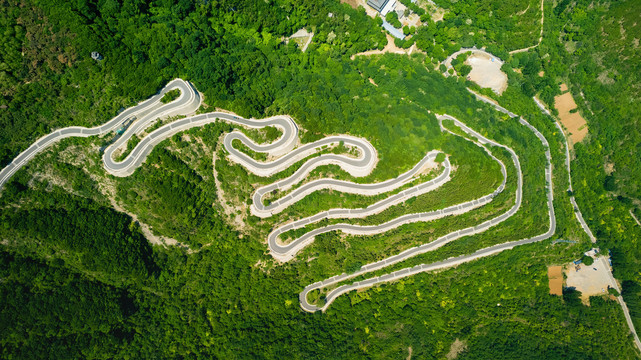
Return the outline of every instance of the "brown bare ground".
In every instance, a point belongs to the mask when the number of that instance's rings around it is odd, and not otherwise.
[[[345,3],[351,6],[352,8],[357,9],[360,4],[361,6],[361,1],[357,0],[341,0],[341,3]]]
[[[451,345],[450,350],[446,356],[447,359],[450,360],[456,359],[460,353],[467,349],[467,345],[466,341],[462,341],[457,338]]]
[[[562,92],[566,92],[568,90],[568,86],[564,83],[563,82],[560,86],[560,91]]]
[[[446,10],[442,9],[443,8],[438,8],[431,16],[433,22],[438,22],[443,20],[446,13]]]
[[[548,269],[549,287],[551,295],[555,295],[562,296],[563,276],[563,266],[549,266]]]
[[[588,133],[588,128],[585,120],[578,111],[573,113],[570,112],[578,107],[577,106],[570,92],[568,92],[555,97],[555,106],[559,113],[560,120],[567,131],[572,144],[573,143],[581,142]]]
[[[359,6],[362,6],[365,10],[367,15],[373,18],[377,16],[378,12],[371,7],[366,4],[366,0],[340,0],[341,3],[345,3],[349,5],[353,8],[357,10]]]

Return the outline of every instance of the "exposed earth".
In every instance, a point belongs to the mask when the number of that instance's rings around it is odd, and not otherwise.
[[[565,273],[567,277],[566,286],[574,288],[582,293],[582,299],[587,305],[590,296],[599,295],[608,295],[608,286],[618,288],[609,274],[610,270],[605,257],[601,256],[596,258],[592,265],[587,265],[583,264],[577,265],[578,270],[573,266],[568,266]]]
[[[564,127],[567,131],[568,135],[571,140],[570,145],[571,146],[575,143],[580,142],[588,135],[588,127],[586,121],[577,110],[577,104],[569,91],[565,93],[555,97],[555,107],[558,111],[560,120]],[[567,89],[567,85],[562,84],[561,89]]]
[[[502,94],[508,86],[508,79],[506,74],[500,69],[503,63],[494,57],[488,54],[480,52],[474,52],[467,59],[466,64],[472,66],[472,69],[468,76],[469,79],[484,88],[491,88],[496,94]]]

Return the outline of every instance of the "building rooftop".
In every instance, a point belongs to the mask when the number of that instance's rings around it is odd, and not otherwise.
[[[382,26],[393,36],[402,40],[406,37],[405,36],[404,33],[400,30],[396,28],[389,23],[387,21],[383,20],[383,24]]]
[[[370,6],[376,10],[376,11],[381,12],[389,0],[368,0],[367,3]]]

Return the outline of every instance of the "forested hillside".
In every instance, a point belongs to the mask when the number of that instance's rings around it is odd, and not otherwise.
[[[543,45],[533,51],[505,59],[523,74],[510,73],[510,88],[501,99],[541,128],[555,150],[553,157],[558,225],[555,238],[575,239],[576,244],[540,242],[437,273],[426,273],[341,297],[326,313],[308,314],[299,309],[298,294],[306,285],[341,272],[457,225],[445,221],[402,229],[388,236],[343,238],[337,233],[324,234],[299,260],[284,264],[274,262],[263,239],[273,224],[248,215],[245,228],[237,224],[221,202],[219,189],[249,195],[248,188],[272,179],[260,179],[226,162],[219,140],[232,126],[220,122],[178,134],[158,145],[131,177],[115,178],[103,170],[100,150],[107,138],[67,139],[39,155],[8,182],[0,195],[0,357],[11,359],[57,358],[392,359],[398,358],[441,359],[452,353],[460,359],[605,359],[637,359],[619,304],[605,297],[591,297],[591,307],[580,303],[578,292],[569,289],[560,297],[549,295],[545,266],[571,261],[591,246],[576,223],[565,191],[567,179],[552,124],[529,100],[536,92],[548,101],[558,92],[556,84],[570,79],[573,93],[585,92],[591,134],[587,143],[577,145],[572,169],[576,194],[599,238],[599,247],[612,249],[616,275],[624,281],[624,295],[638,323],[641,316],[638,232],[623,216],[639,202],[634,170],[640,149],[635,141],[634,78],[623,75],[640,62],[622,65],[611,59],[614,84],[596,84],[594,79],[581,77],[585,53],[568,51],[551,40],[573,30],[572,41],[589,44],[601,29],[582,22],[581,12],[604,11],[585,2],[560,2],[556,8],[546,2],[546,12],[554,10]],[[303,141],[340,132],[369,138],[382,156],[373,178],[394,176],[412,165],[430,149],[445,149],[457,168],[456,196],[471,196],[477,184],[492,184],[500,174],[484,174],[477,165],[496,170],[478,146],[441,135],[433,113],[451,113],[487,135],[514,147],[524,163],[526,211],[497,230],[414,260],[433,261],[542,231],[547,224],[543,202],[543,145],[523,127],[475,100],[465,89],[473,84],[456,77],[445,78],[430,65],[461,46],[493,45],[499,54],[538,42],[539,1],[507,2],[524,14],[516,16],[493,0],[471,14],[475,1],[436,2],[452,10],[445,20],[419,31],[428,54],[349,57],[361,51],[384,48],[387,40],[378,20],[337,1],[274,1],[82,0],[78,1],[0,0],[0,167],[5,165],[40,136],[67,125],[94,126],[114,117],[119,110],[147,98],[176,76],[189,80],[203,93],[208,112],[217,106],[250,118],[289,113],[304,128]],[[315,34],[306,52],[283,39],[303,27]],[[141,224],[147,224],[155,236],[176,239],[182,246],[151,244]],[[442,204],[451,196],[444,192],[407,206]],[[607,18],[619,13],[625,21],[629,0],[612,5]],[[628,106],[617,106],[605,93],[627,95]],[[606,160],[616,164],[608,182],[603,167]],[[230,184],[217,186],[213,171]],[[616,110],[618,126],[606,127]],[[104,56],[100,62],[90,58],[93,50]],[[305,211],[321,206],[315,197]],[[592,44],[607,55],[611,47]],[[483,208],[471,220],[487,215]],[[629,143],[614,142],[626,135]],[[499,201],[512,201],[507,192]],[[615,153],[623,148],[631,157]],[[624,57],[639,56],[631,50]]]

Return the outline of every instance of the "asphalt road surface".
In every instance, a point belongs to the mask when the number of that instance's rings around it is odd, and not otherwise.
[[[106,171],[115,176],[129,176],[143,163],[155,145],[179,132],[221,120],[237,125],[255,128],[274,126],[282,130],[282,136],[271,144],[257,144],[238,130],[226,135],[224,145],[231,159],[260,176],[270,176],[288,168],[297,162],[316,154],[325,147],[334,144],[342,144],[357,149],[359,156],[328,154],[311,157],[291,176],[256,191],[251,211],[265,217],[270,216],[315,191],[326,188],[364,195],[373,195],[392,191],[414,180],[423,168],[434,161],[439,152],[431,151],[411,170],[395,178],[380,183],[362,184],[331,179],[321,179],[308,183],[266,206],[261,200],[268,191],[286,190],[302,180],[316,167],[328,164],[336,164],[355,177],[370,174],[378,160],[376,150],[367,140],[346,135],[331,136],[309,144],[298,146],[298,127],[290,117],[282,116],[259,120],[241,118],[233,114],[218,112],[192,115],[201,105],[201,97],[190,84],[180,79],[171,82],[156,95],[145,101],[124,111],[103,125],[94,128],[70,127],[55,131],[37,141],[0,172],[1,187],[17,170],[48,146],[64,138],[103,135],[125,126],[124,132],[104,151],[103,160]],[[451,168],[448,158],[443,163],[444,171],[434,179],[411,187],[362,209],[333,209],[278,227],[269,235],[268,244],[273,255],[282,260],[288,260],[320,233],[339,230],[347,233],[365,235],[380,233],[411,222],[426,221],[466,212],[488,203],[505,188],[507,177],[506,167],[484,145],[501,146],[511,152],[518,175],[518,183],[515,204],[509,211],[484,223],[449,234],[431,243],[410,249],[382,261],[364,266],[360,271],[372,271],[433,249],[463,236],[478,233],[503,221],[517,212],[521,202],[522,177],[518,157],[511,149],[485,138],[454,118],[445,115],[438,118],[451,120],[469,135],[476,138],[477,145],[482,146],[493,159],[499,162],[504,179],[501,185],[491,193],[477,199],[435,211],[404,215],[379,225],[366,226],[349,224],[335,224],[313,230],[288,244],[279,243],[279,234],[328,218],[354,218],[367,216],[437,188],[450,179]],[[140,134],[160,119],[176,115],[187,116],[164,125],[146,135],[122,161],[116,161],[113,154],[124,148],[133,135]],[[277,159],[261,163],[233,147],[234,140],[240,141],[253,151],[266,153]],[[415,272],[419,268],[383,276],[376,281],[366,280],[366,286]],[[178,98],[164,105],[160,100],[164,94],[173,89],[179,89],[181,93]],[[354,276],[344,274],[322,282],[326,285]],[[303,295],[301,305],[307,311],[317,310],[307,303]],[[498,249],[493,248],[472,254],[476,257]],[[328,299],[327,306],[341,293],[335,291]],[[434,268],[435,264],[420,266],[420,271]],[[443,264],[452,264],[462,259],[450,259]]]
[[[511,154],[517,173],[517,185],[515,203],[508,211],[494,218],[472,227],[456,231],[443,236],[432,242],[408,249],[396,255],[377,262],[365,265],[355,272],[350,274],[342,274],[308,286],[298,295],[302,310],[313,312],[320,310],[326,310],[337,297],[350,291],[375,285],[385,282],[393,281],[422,272],[434,270],[452,266],[504,250],[505,249],[493,247],[481,250],[469,256],[458,257],[431,264],[423,264],[410,268],[406,268],[398,271],[351,284],[342,285],[328,292],[323,307],[308,303],[307,296],[310,291],[334,285],[344,281],[400,262],[423,253],[434,250],[452,241],[471,235],[480,233],[503,222],[516,213],[520,207],[522,199],[522,172],[518,157],[514,151],[508,147],[488,139],[456,119],[448,115],[439,115],[438,118],[444,131],[448,131],[442,124],[442,120],[449,120],[470,136],[477,139],[477,144],[481,146],[487,144],[505,149]],[[490,196],[493,197],[504,189],[507,176],[505,166],[501,163],[504,180],[502,185]],[[498,161],[485,146],[484,148],[493,158]]]

